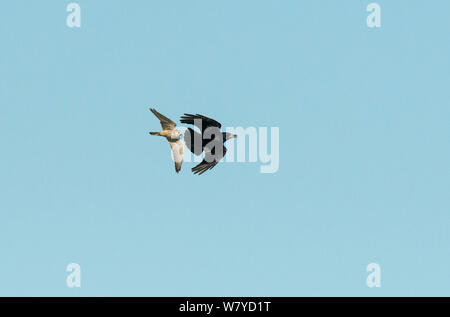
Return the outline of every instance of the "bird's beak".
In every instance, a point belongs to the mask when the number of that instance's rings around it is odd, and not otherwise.
[[[232,138],[237,138],[237,136],[238,135],[234,134],[233,133]]]

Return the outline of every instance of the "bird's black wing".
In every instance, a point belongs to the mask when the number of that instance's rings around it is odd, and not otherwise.
[[[185,114],[181,117],[180,122],[183,123],[188,124],[192,124],[196,126],[201,130],[203,134],[206,129],[210,127],[215,127],[220,129],[221,128],[221,124],[215,120],[199,114],[191,115],[193,114]]]
[[[208,162],[205,160],[204,159],[201,163],[192,168],[192,172],[195,174],[201,175],[202,174],[208,170],[213,168],[218,162],[216,161]]]
[[[202,162],[193,168],[192,167],[192,172],[195,174],[201,175],[202,174],[208,170],[214,168],[225,155],[227,151],[226,147],[223,146],[221,151],[216,151],[216,147],[220,144],[216,144],[212,149],[205,148],[205,157]]]

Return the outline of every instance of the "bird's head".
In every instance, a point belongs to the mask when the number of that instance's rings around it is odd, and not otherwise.
[[[176,130],[175,128],[174,133],[176,137],[180,137],[183,133],[177,129]]]
[[[230,133],[226,132],[227,133],[223,133],[224,137],[224,141],[235,138],[237,138],[237,135],[235,134]]]

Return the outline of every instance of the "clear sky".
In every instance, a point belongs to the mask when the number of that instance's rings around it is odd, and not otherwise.
[[[336,296],[450,295],[450,146],[450,37],[450,1],[380,1],[382,28],[368,29],[366,7],[371,1],[324,0],[318,1],[218,1],[79,0],[82,22],[80,29],[66,27],[66,1],[1,1],[0,7],[0,295],[63,296]],[[276,174],[260,174],[260,163],[223,163],[200,177],[190,174],[194,163],[185,163],[180,174],[175,174],[167,142],[147,133],[159,129],[159,123],[148,109],[150,105],[177,122],[183,113],[200,113],[215,118],[225,126],[280,127],[280,167]],[[66,266],[72,262],[81,264],[82,288],[66,287]],[[381,266],[381,288],[366,287],[366,266],[373,261]]]

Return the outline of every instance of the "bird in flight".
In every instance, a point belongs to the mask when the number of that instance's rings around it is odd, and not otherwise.
[[[155,135],[165,137],[169,143],[172,151],[175,164],[175,169],[177,173],[180,171],[183,160],[184,148],[184,142],[179,137],[183,134],[179,130],[175,129],[176,123],[171,120],[158,112],[154,109],[150,108],[151,112],[159,119],[162,127],[162,132],[148,132],[152,135]]]
[[[237,137],[237,135],[225,132],[221,132],[221,124],[215,120],[199,114],[191,115],[193,114],[184,114],[181,118],[180,123],[191,124],[197,127],[201,132],[201,134],[190,128],[187,129],[184,135],[184,139],[189,150],[196,155],[200,155],[204,152],[205,156],[202,162],[192,168],[192,173],[200,175],[216,166],[221,159],[225,156],[227,150],[224,144],[227,140]]]

